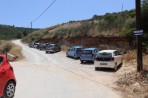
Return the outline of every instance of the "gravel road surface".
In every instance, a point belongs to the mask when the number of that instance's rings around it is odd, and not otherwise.
[[[25,58],[21,61],[11,62],[11,64],[14,68],[15,74],[17,79],[17,83],[15,97],[13,98],[122,98],[121,94],[118,90],[114,89],[115,85],[115,81],[117,80],[116,73],[111,70],[107,70],[97,71],[94,70],[94,65],[92,64],[80,64],[80,61],[71,58],[67,58],[65,54],[65,52],[60,52],[53,54],[45,54],[45,51],[41,51],[33,48],[29,48],[28,46],[21,43],[20,40],[16,40],[12,42],[22,47],[22,51]]]

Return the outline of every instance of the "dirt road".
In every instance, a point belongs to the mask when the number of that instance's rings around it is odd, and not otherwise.
[[[41,51],[36,49],[30,48],[28,46],[24,45],[19,41],[21,40],[15,40],[14,43],[22,47],[23,52],[25,59],[15,62],[11,63],[11,64],[14,68],[15,73],[17,80],[17,84],[15,96],[14,98],[122,98],[120,92],[119,92],[112,88],[113,86],[114,88],[114,83],[116,80],[116,73],[111,71],[94,71],[94,65],[92,64],[80,64],[80,61],[65,57],[65,52],[60,52],[53,54],[45,54],[45,51]]]

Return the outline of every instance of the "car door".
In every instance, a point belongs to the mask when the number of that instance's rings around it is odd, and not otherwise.
[[[71,54],[73,48],[70,48],[68,52],[69,56],[72,56],[72,52]]]
[[[56,46],[58,45],[54,45],[54,48],[53,48],[56,52],[58,47]]]
[[[98,52],[98,49],[94,49],[94,58],[95,58]]]
[[[119,51],[117,51],[118,57],[118,64],[121,64],[122,62],[122,55],[123,54],[119,53]]]
[[[121,60],[120,61],[121,58],[118,51],[113,52],[115,53],[115,56],[117,64],[118,66],[120,64]]]
[[[70,56],[70,49],[68,49],[66,53],[67,56]]]
[[[76,48],[72,48],[71,52],[71,56],[74,57]]]
[[[118,56],[116,51],[114,51],[113,54],[114,59],[115,63],[117,63],[118,66]]]

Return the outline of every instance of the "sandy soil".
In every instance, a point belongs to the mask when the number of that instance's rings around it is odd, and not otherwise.
[[[15,97],[13,98],[122,98],[121,93],[121,92],[114,89],[115,85],[115,81],[117,81],[117,78],[116,73],[111,70],[107,70],[95,71],[94,69],[94,65],[92,64],[80,64],[80,62],[81,61],[70,58],[65,57],[65,52],[60,52],[53,54],[45,54],[45,51],[41,51],[36,49],[30,48],[26,45],[24,45],[19,41],[21,40],[16,40],[12,42],[22,47],[24,57],[25,57],[23,60],[15,62],[10,63],[14,68],[15,74],[17,79],[17,83]]]

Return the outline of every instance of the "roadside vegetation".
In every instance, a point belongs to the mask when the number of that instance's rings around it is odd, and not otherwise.
[[[127,98],[148,98],[148,50],[143,53],[143,71],[139,73],[136,72],[137,65],[136,62],[137,62],[136,59],[137,57],[135,49],[134,51],[131,51],[127,53],[124,57],[126,64],[126,66],[136,65],[135,66],[131,66],[135,69],[134,70],[131,68],[129,70],[125,69],[123,74],[122,72],[122,75],[120,72],[120,77],[117,82],[118,87],[125,92],[124,96]],[[143,45],[144,49],[148,49],[148,27],[147,29],[148,23],[148,0],[143,0],[142,5],[142,26],[144,30],[144,40]]]
[[[135,44],[133,43],[135,40],[135,36],[133,36],[133,32],[136,28],[135,14],[135,10],[129,10],[131,11],[126,11],[115,13],[106,13],[106,14],[102,16],[94,15],[91,19],[79,21],[71,21],[67,23],[64,23],[60,25],[56,25],[48,28],[36,31],[23,38],[24,43],[25,42],[36,41],[47,39],[61,39],[59,40],[66,39],[74,39],[79,37],[80,38],[88,38],[88,37],[93,39],[96,38],[112,38],[112,39],[116,38],[127,39],[127,40],[132,39],[128,42],[131,44]],[[142,9],[142,22],[143,20],[145,24],[142,25],[144,29],[144,37],[143,42],[144,50],[147,51],[148,49],[148,34],[147,25],[145,21],[147,21],[148,14],[144,13],[147,12],[147,9],[144,9],[144,6]],[[89,46],[91,46],[90,44]],[[126,49],[126,46],[125,47]]]
[[[127,11],[116,13],[106,13],[106,14],[102,16],[94,15],[91,19],[87,20],[79,21],[70,21],[70,22],[59,25],[58,25],[41,30],[33,32],[33,33],[26,37],[29,37],[24,39],[29,40],[29,39],[34,40],[38,40],[42,38],[65,38],[81,36],[82,37],[101,37],[99,36],[106,37],[112,37],[110,36],[119,37],[123,37],[132,36],[132,31],[135,30],[135,10],[130,10],[132,11]]]
[[[22,51],[21,47],[18,46],[9,41],[3,40],[1,40],[0,43],[0,54],[6,54],[7,51],[7,56],[9,61],[13,61],[22,59],[23,57]]]
[[[38,29],[24,28],[12,26],[4,25],[0,25],[0,40],[8,40],[15,39],[19,39],[25,36],[26,36],[36,30],[40,30]]]

